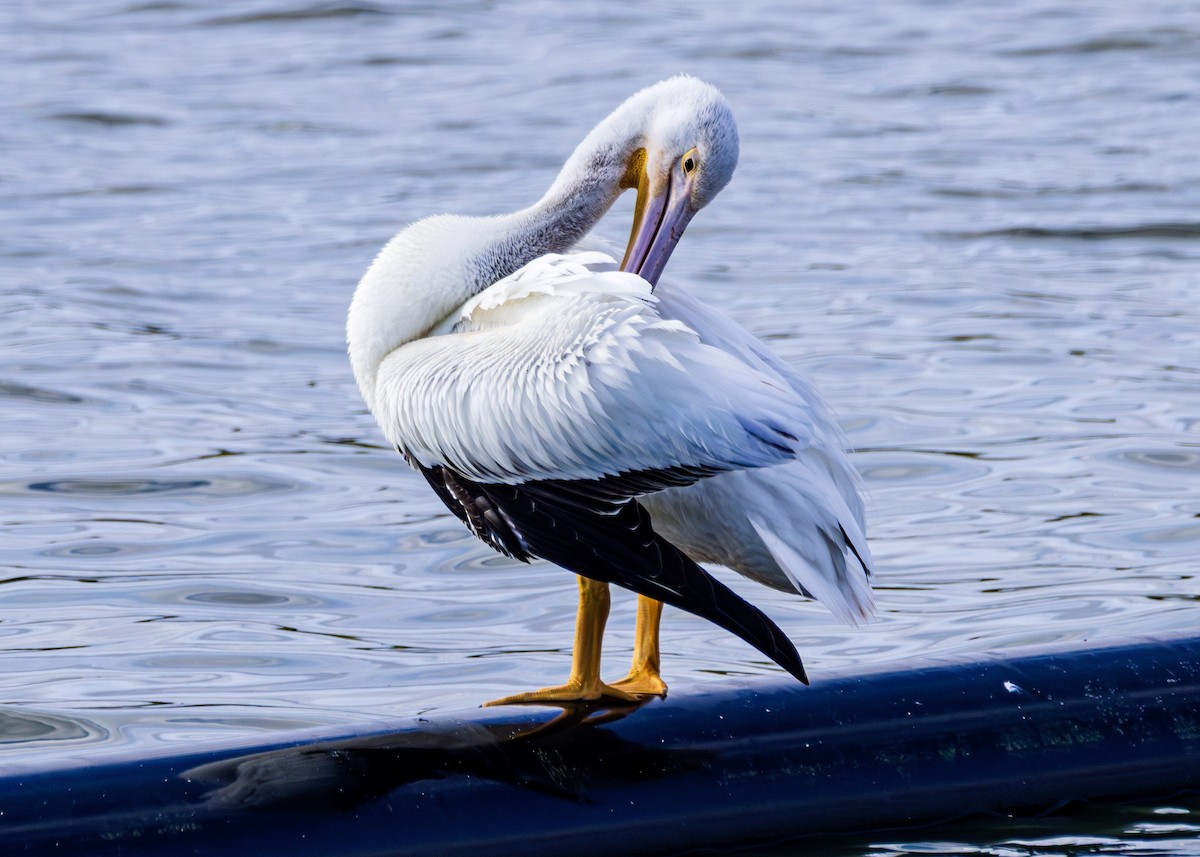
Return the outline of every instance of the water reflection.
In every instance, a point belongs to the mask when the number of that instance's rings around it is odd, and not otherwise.
[[[34,483],[28,484],[28,490],[76,494],[128,495],[135,494],[157,493],[169,491],[190,490],[206,487],[210,484],[203,480],[171,482],[149,480],[112,482],[67,480],[52,482]]]
[[[41,712],[30,708],[23,707],[19,709],[0,708],[0,746],[8,748],[18,745],[43,751],[62,742],[69,742],[73,745],[106,741],[110,736],[107,729],[85,718],[75,718]]]

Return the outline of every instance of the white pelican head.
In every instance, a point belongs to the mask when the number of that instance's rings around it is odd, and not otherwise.
[[[598,124],[577,147],[543,197],[529,208],[489,218],[439,214],[413,223],[387,243],[358,285],[346,327],[354,372],[367,403],[374,403],[375,377],[382,360],[396,347],[428,334],[469,298],[543,254],[569,252],[593,227],[625,190],[636,188],[638,196],[632,233],[622,267],[655,284],[691,217],[728,183],[738,159],[738,134],[729,106],[716,88],[693,77],[677,76],[638,91]]]
[[[660,82],[635,93],[592,130],[567,162],[546,199],[560,199],[567,188],[603,199],[604,210],[622,191],[637,188],[634,221],[622,268],[655,283],[691,218],[717,195],[730,180],[738,159],[739,144],[736,124],[727,101],[713,85],[683,74]],[[581,177],[591,178],[591,188],[580,188]]]
[[[691,218],[720,192],[730,180],[737,163],[739,148],[737,128],[727,101],[715,87],[692,77],[676,76],[637,93],[626,104],[648,104],[647,120],[641,143],[629,156],[626,173],[622,179],[622,187],[636,187],[638,195],[630,238],[621,269],[634,272],[655,284]]]

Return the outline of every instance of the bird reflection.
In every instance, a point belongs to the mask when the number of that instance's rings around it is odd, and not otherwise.
[[[556,704],[559,713],[544,721],[530,718],[482,724],[464,721],[379,736],[318,743],[229,759],[189,769],[182,776],[190,782],[214,785],[201,799],[210,809],[254,809],[353,808],[409,784],[464,775],[499,782],[569,800],[586,800],[588,780],[617,781],[642,780],[694,768],[707,753],[645,747],[600,727],[632,715],[646,700],[619,704],[566,702]]]

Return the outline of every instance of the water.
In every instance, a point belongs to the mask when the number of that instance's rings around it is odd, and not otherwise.
[[[1200,616],[1200,350],[1196,349],[1200,208],[1200,8],[1193,3],[833,3],[652,4],[255,2],[26,1],[0,11],[0,379],[0,716],[1,764],[45,764],[314,726],[472,707],[480,700],[562,679],[573,618],[573,582],[558,569],[508,562],[473,540],[387,448],[359,400],[344,356],[342,319],[355,282],[381,244],[404,223],[433,212],[497,213],[535,200],[583,133],[633,90],[683,69],[719,84],[741,125],[743,157],[733,184],[695,221],[667,273],[737,318],[818,381],[846,426],[867,484],[882,617],[868,628],[843,629],[818,607],[732,580],[786,628],[812,672],[929,655],[1194,628]],[[1028,835],[1003,824],[852,845],[852,853],[1199,854],[1196,801],[1147,808],[1177,813],[1128,823],[1074,814]],[[675,693],[715,677],[776,671],[748,646],[699,620],[672,611],[664,632],[666,668]],[[610,634],[610,672],[621,671],[632,633],[631,598],[618,598]],[[624,241],[629,200],[599,230]]]

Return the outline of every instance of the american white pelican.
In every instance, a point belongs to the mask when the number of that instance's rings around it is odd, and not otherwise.
[[[434,216],[408,226],[384,247],[357,287],[348,317],[349,354],[360,391],[386,436],[473,533],[497,550],[521,560],[543,557],[579,575],[580,596],[571,674],[566,684],[506,698],[495,703],[586,700],[666,693],[659,671],[658,625],[663,601],[706,618],[740,636],[801,681],[808,681],[795,647],[771,620],[696,564],[720,563],[766,585],[819,599],[844,621],[869,617],[874,610],[861,500],[842,434],[814,389],[746,331],[674,286],[655,283],[689,220],[726,185],[737,162],[738,136],[728,104],[715,88],[691,77],[674,77],[633,95],[583,139],[543,198],[524,210],[493,217]],[[612,686],[600,681],[601,642],[609,607],[609,582],[639,592],[634,662],[628,677]],[[610,258],[577,245],[624,190],[637,188],[636,218],[621,271]]]

